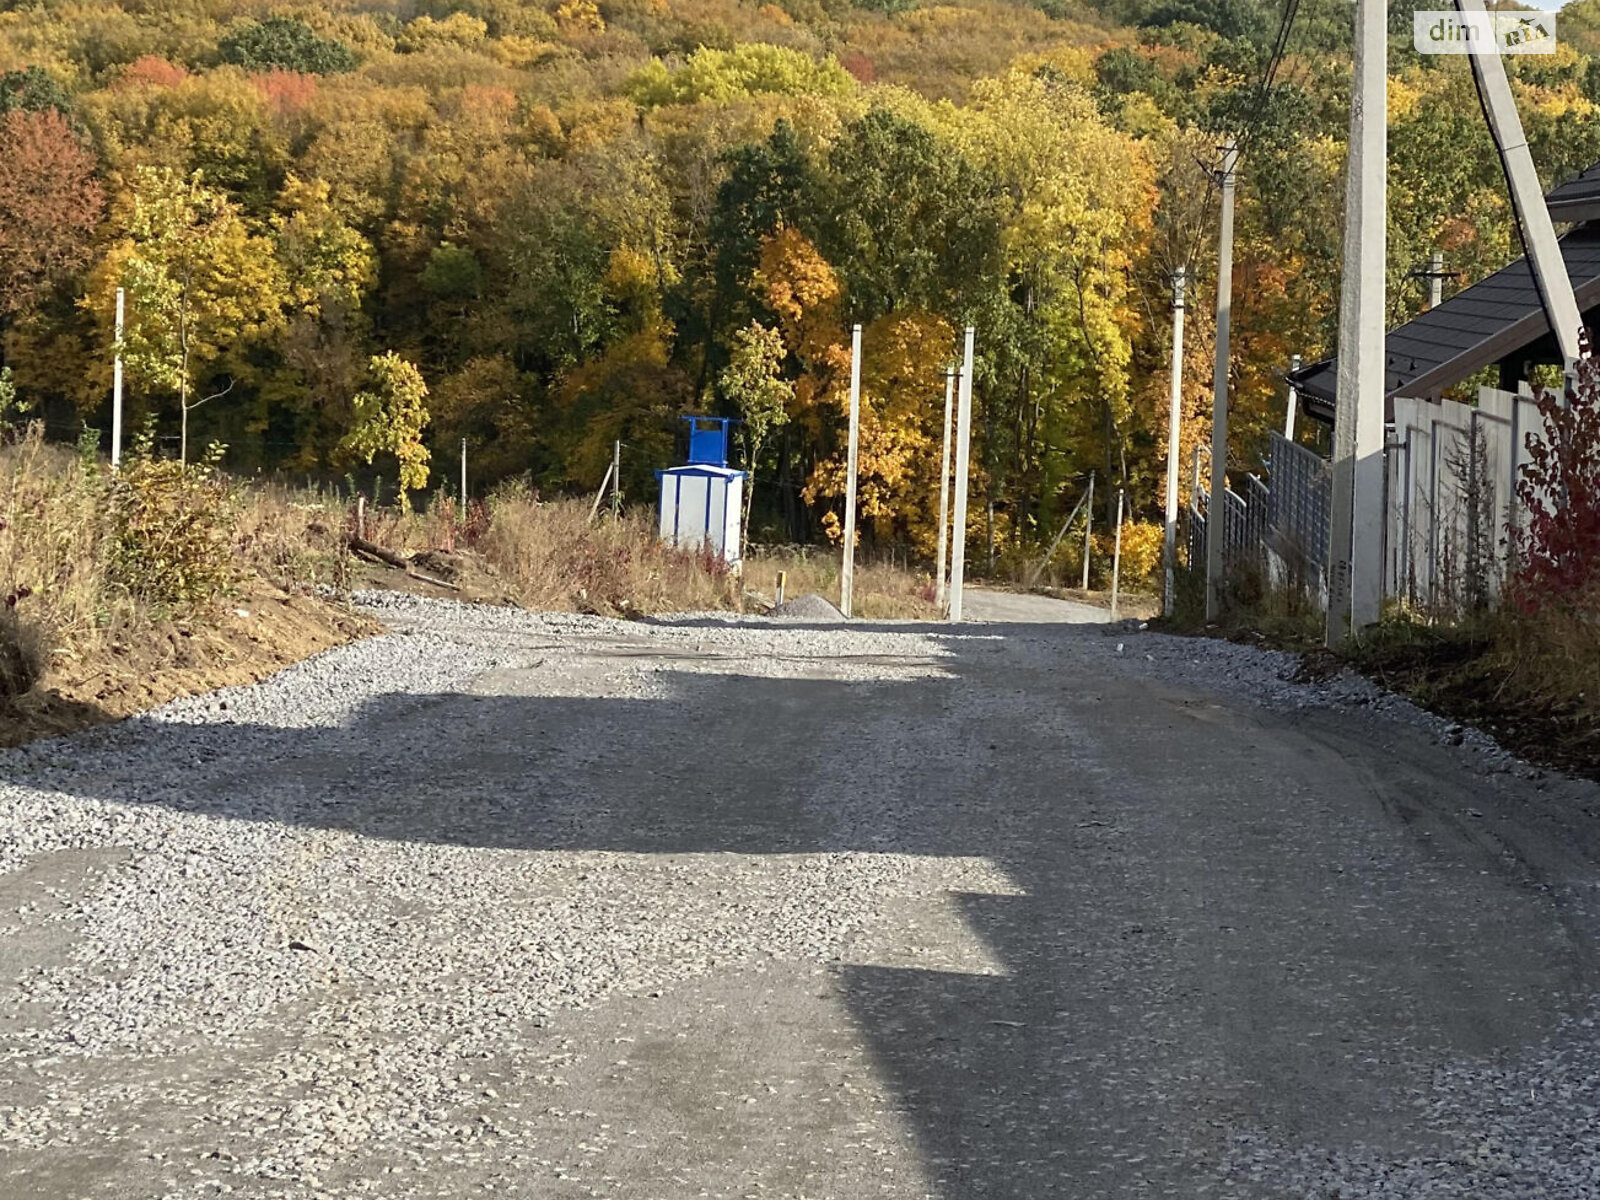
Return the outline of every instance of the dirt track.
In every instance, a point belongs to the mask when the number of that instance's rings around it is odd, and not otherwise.
[[[1237,647],[1061,625],[786,627],[707,620],[650,626],[399,603],[388,618],[417,632],[340,649],[267,685],[0,761],[0,1195],[56,1198],[215,1195],[674,1197],[1516,1196],[1600,1196],[1600,1054],[1594,1031],[1600,854],[1593,787],[1531,777],[1407,715],[1281,682],[1282,660]]]

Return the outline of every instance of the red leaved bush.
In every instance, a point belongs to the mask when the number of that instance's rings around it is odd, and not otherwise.
[[[12,315],[26,310],[44,291],[88,261],[93,234],[103,209],[103,192],[95,176],[95,161],[65,118],[54,110],[31,112],[18,110],[0,115],[0,314]]]
[[[305,107],[316,96],[318,89],[318,80],[316,76],[290,70],[276,68],[252,76],[250,81],[279,116],[293,115]]]
[[[158,56],[146,54],[136,59],[124,68],[115,85],[119,88],[131,88],[145,86],[159,88],[174,88],[189,77],[186,69]]]
[[[1545,389],[1537,400],[1544,423],[1543,438],[1530,433],[1526,443],[1531,460],[1523,466],[1517,492],[1529,516],[1518,538],[1518,565],[1514,583],[1514,596],[1522,610],[1532,612],[1547,603],[1568,600],[1600,582],[1600,363],[1587,357],[1578,364],[1576,388],[1565,396]]]

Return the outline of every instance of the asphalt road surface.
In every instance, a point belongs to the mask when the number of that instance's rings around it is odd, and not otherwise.
[[[401,633],[329,653],[264,685],[177,705],[160,716],[0,758],[0,1197],[51,1200],[201,1196],[938,1198],[1600,1196],[1600,1068],[1595,1007],[1600,853],[1594,788],[1539,774],[1362,686],[1293,684],[1286,659],[1238,647],[1066,624],[780,626],[701,619],[642,626],[389,600],[384,612]]]

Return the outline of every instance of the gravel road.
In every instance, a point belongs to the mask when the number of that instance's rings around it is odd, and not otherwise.
[[[1488,743],[1350,679],[1299,685],[1283,655],[1091,625],[984,623],[961,628],[692,618],[636,624],[387,597],[372,602],[393,633],[324,654],[259,685],[181,702],[113,727],[0,755],[0,1198],[202,1197],[935,1198],[1248,1197],[1600,1197],[1600,818],[1597,789],[1530,770]]]

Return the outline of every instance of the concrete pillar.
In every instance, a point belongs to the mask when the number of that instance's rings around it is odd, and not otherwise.
[[[1169,408],[1169,432],[1167,449],[1164,546],[1164,614],[1170,618],[1173,614],[1175,599],[1176,534],[1179,502],[1180,442],[1182,408],[1182,370],[1185,303],[1186,269],[1180,266],[1172,275],[1173,299],[1173,321]]]
[[[1223,147],[1220,179],[1221,201],[1221,223],[1216,310],[1216,335],[1211,472],[1206,524],[1206,619],[1211,622],[1219,615],[1224,573],[1224,544],[1229,365],[1229,341],[1231,314],[1231,281],[1233,256],[1235,176],[1238,153],[1235,140],[1230,136]]]
[[[951,564],[949,604],[949,620],[954,623],[962,621],[970,456],[975,328],[968,325],[965,330],[964,349],[957,406],[956,456],[954,504],[951,537]]]
[[[1327,645],[1338,646],[1379,618],[1382,600],[1384,519],[1386,164],[1386,9],[1383,0],[1357,0],[1354,89],[1352,98],[1338,345],[1329,572],[1329,605],[1325,630]]]
[[[849,398],[849,418],[844,526],[844,545],[841,578],[841,612],[847,619],[853,615],[853,576],[856,536],[857,481],[859,452],[860,404],[860,385],[862,342],[862,325],[855,324],[852,333],[852,353]]]

